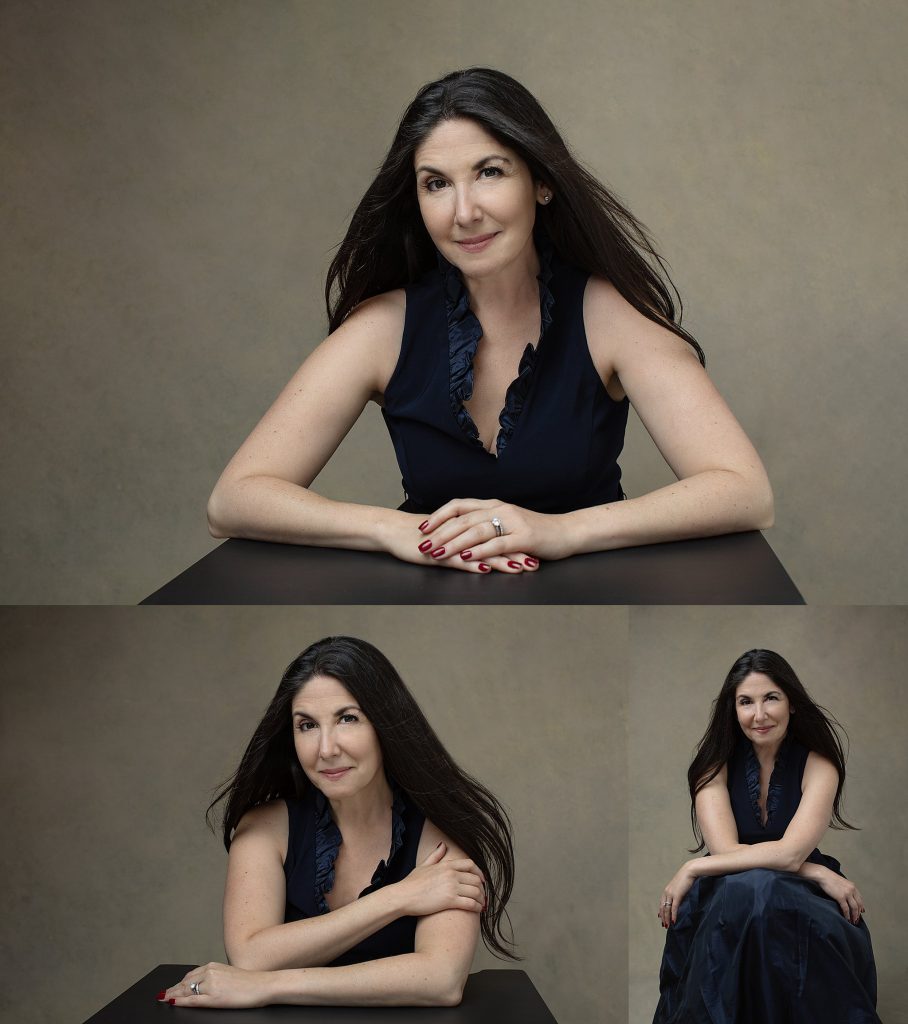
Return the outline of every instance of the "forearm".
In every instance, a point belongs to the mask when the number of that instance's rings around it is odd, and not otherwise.
[[[694,859],[686,863],[686,868],[693,877],[714,876],[727,874],[759,868],[797,872],[804,862],[804,856],[790,844],[783,841],[770,841],[751,845],[740,845],[731,851]]]
[[[762,468],[755,468],[752,473],[744,474],[728,470],[710,470],[689,477],[640,497],[576,511],[565,516],[572,539],[573,554],[767,528],[773,522],[773,503],[771,490]]]
[[[286,968],[319,967],[329,963],[361,941],[401,916],[403,911],[394,886],[387,886],[325,915],[271,926],[247,936],[235,936],[226,943],[229,960],[234,966],[257,971],[278,971]]]
[[[269,975],[269,1002],[304,1005],[405,1006],[407,1005],[454,1006],[460,1002],[468,971],[463,969],[457,957],[415,952],[347,966],[278,971]]]
[[[266,476],[250,476],[232,480],[220,480],[208,502],[209,529],[214,537],[229,537],[362,550],[387,550],[386,534],[405,513],[383,508],[336,501],[324,497],[311,490],[279,478]]]

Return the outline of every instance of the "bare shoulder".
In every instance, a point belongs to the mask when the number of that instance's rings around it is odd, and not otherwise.
[[[604,278],[591,275],[587,283],[584,296],[584,322],[591,356],[602,376],[604,370],[610,378],[614,372],[625,373],[635,364],[646,365],[651,359],[677,361],[699,366],[698,360],[691,346],[667,328],[652,321],[627,301],[613,284]]]
[[[814,782],[837,785],[838,781],[838,770],[832,761],[815,751],[809,751],[805,765],[803,782],[805,786],[810,782]]]
[[[273,849],[281,855],[281,860],[285,859],[289,832],[288,813],[286,803],[282,800],[275,800],[252,808],[243,815],[235,831],[231,845],[231,851],[255,847],[259,849]]]
[[[363,368],[369,367],[374,391],[380,394],[393,372],[399,358],[406,312],[406,297],[403,289],[396,289],[366,299],[356,307],[320,347],[324,355],[339,358]]]

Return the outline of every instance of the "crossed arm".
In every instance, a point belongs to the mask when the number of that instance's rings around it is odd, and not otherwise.
[[[283,1003],[310,1005],[456,1005],[460,1000],[478,938],[482,893],[481,872],[429,822],[425,823],[418,853],[418,866],[401,882],[388,886],[318,918],[283,923],[285,888],[282,864],[287,838],[286,809],[281,801],[251,811],[241,823],[231,848],[224,908],[225,944],[231,965],[213,963],[192,970],[179,983],[162,993],[162,998],[181,1006],[234,1008]],[[368,936],[400,916],[418,916],[414,952],[341,967],[324,966]],[[199,983],[200,995],[192,993],[190,983]]]
[[[513,573],[536,569],[539,559],[559,559],[571,554],[768,527],[772,522],[772,493],[759,456],[685,342],[635,311],[607,281],[593,278],[586,289],[584,313],[591,358],[613,398],[627,395],[678,481],[644,496],[560,515],[545,515],[495,500],[456,499],[427,517],[376,507],[333,501],[312,491],[310,486],[371,399],[379,402],[399,357],[405,310],[402,290],[366,300],[306,361],[227,466],[208,502],[209,527],[214,535],[388,552],[401,560],[473,572],[498,571]],[[507,533],[497,538],[490,520],[498,515]]]
[[[832,763],[812,751],[808,757],[803,776],[801,800],[797,811],[781,839],[750,845],[740,843],[728,793],[726,767],[697,793],[695,804],[698,819],[710,856],[697,857],[684,863],[663,891],[658,914],[665,928],[676,922],[678,909],[694,881],[699,877],[723,875],[758,868],[765,868],[793,872],[816,882],[838,902],[844,916],[856,923],[863,909],[863,902],[855,886],[822,865],[809,863],[806,859],[817,846],[828,827],[838,781],[837,771]]]

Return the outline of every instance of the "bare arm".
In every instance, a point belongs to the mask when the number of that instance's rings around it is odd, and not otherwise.
[[[243,1007],[282,1003],[306,1005],[456,1005],[460,1001],[479,934],[479,914],[469,909],[449,909],[423,915],[417,923],[414,952],[341,967],[315,967],[274,970],[249,970],[213,963],[190,971],[182,981],[166,991],[163,997],[177,1005],[192,1007]],[[437,830],[428,821],[424,827],[418,857],[439,840],[454,864],[466,859],[459,849],[441,839]],[[190,991],[190,982],[197,982],[201,995]],[[470,896],[463,898],[472,905],[477,901]],[[473,883],[466,888],[473,893]]]
[[[772,492],[759,456],[690,348],[682,339],[635,311],[608,282],[593,277],[586,290],[584,312],[591,353],[609,392],[625,392],[678,481],[641,497],[571,514],[578,552],[764,528],[773,524]]]
[[[367,402],[381,395],[397,363],[406,302],[402,292],[390,292],[366,301],[306,360],[228,464],[217,483],[208,503],[209,528],[215,537],[234,537],[374,550],[387,549],[386,533],[404,525],[413,534],[419,519],[393,510],[334,501],[312,491],[309,487],[363,411]]]
[[[478,870],[467,858],[452,855],[444,843],[430,849],[407,879],[380,889],[324,915],[294,922],[284,922],[286,889],[283,865],[287,847],[288,825],[286,806],[281,800],[251,810],[240,823],[231,846],[224,900],[225,947],[230,964],[248,970],[271,971],[287,968],[312,967],[327,964],[370,935],[401,916],[416,916],[455,906],[475,914],[482,903],[464,894],[471,884],[478,895],[481,887]]]
[[[663,891],[659,914],[665,924],[675,921],[680,904],[696,878],[728,874],[756,868],[766,868],[798,873],[828,827],[838,780],[835,765],[811,751],[808,757],[802,782],[802,797],[797,811],[781,839],[751,845],[739,843],[727,788],[725,768],[708,784],[697,793],[696,803],[697,817],[711,855],[688,860],[679,870]]]

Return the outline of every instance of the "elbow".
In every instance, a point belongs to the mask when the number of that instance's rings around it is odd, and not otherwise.
[[[447,984],[441,987],[436,993],[432,1005],[444,1007],[457,1007],[462,1002],[466,979],[464,978],[453,979]]]
[[[778,869],[789,872],[797,873],[809,855],[810,851],[805,852],[799,849],[792,849],[781,845],[778,851],[779,857]]]
[[[216,485],[208,500],[207,507],[207,522],[210,535],[216,539],[224,539],[232,536],[230,509],[233,505],[230,494],[230,486],[221,478]]]
[[[772,490],[767,479],[765,485],[760,491],[755,509],[755,517],[757,521],[756,528],[760,530],[770,529],[775,523],[774,498]]]
[[[749,480],[742,506],[742,529],[764,530],[774,526],[774,498],[772,489],[766,474],[761,470],[759,474]]]

